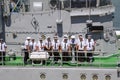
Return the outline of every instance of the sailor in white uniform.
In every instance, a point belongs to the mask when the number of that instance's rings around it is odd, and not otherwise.
[[[81,34],[78,35],[77,48],[78,52],[79,51],[77,56],[78,56],[77,60],[78,58],[78,61],[83,62],[85,61],[85,53],[84,52],[86,47],[86,43],[85,40]]]
[[[60,53],[59,55],[60,47],[60,43],[58,39],[58,36],[54,36],[54,39],[52,43],[53,54],[54,56],[54,61],[57,62],[60,58]]]
[[[76,53],[77,54],[76,50],[77,48],[77,41],[74,35],[73,34],[70,38],[69,42],[70,44],[70,51],[71,51],[70,55],[73,55],[71,56],[75,55],[75,60],[77,60],[76,56],[77,57]],[[74,50],[74,54],[73,52]]]
[[[43,40],[42,37],[40,37],[38,42],[37,45],[37,51],[44,51],[44,49],[45,45]]]
[[[44,52],[44,49],[45,45],[43,40],[42,37],[40,37],[38,43],[37,44],[37,48],[36,46],[37,50],[36,48],[37,52]],[[34,61],[34,63],[38,63],[45,64],[45,60],[40,60],[42,61]],[[46,55],[46,54],[45,53],[45,55]]]
[[[66,37],[68,40],[67,41],[69,42],[68,35],[64,35],[62,40],[61,43],[65,41],[64,40]]]
[[[37,42],[36,44],[35,39],[31,39],[30,46],[30,48],[31,52],[35,52],[37,49]]]
[[[91,35],[89,35],[87,36],[86,45],[86,50],[88,51],[87,54],[87,62],[93,62],[94,60],[93,56],[93,52],[91,51],[94,51],[95,48],[94,41],[91,37]]]
[[[30,49],[31,37],[27,37],[24,44],[25,47],[24,52],[24,64],[27,64],[27,60],[29,59],[29,53],[32,51]]]
[[[0,39],[0,61],[3,61],[3,64],[5,64],[4,61],[5,63],[5,58],[7,46],[5,42],[3,42],[3,39]]]
[[[70,44],[77,44],[77,41],[74,35],[72,35],[70,40],[69,41]]]
[[[45,46],[44,50],[47,51],[48,51],[49,55],[52,56],[52,42],[50,37],[48,36],[46,41],[45,42]]]
[[[62,56],[62,60],[65,61],[69,61],[70,59],[70,52],[69,54],[70,50],[70,45],[68,41],[68,36],[66,39],[65,37],[61,43]]]

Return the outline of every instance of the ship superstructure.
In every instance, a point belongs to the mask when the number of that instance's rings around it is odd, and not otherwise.
[[[38,0],[34,1],[31,0],[27,2],[25,1],[19,1],[15,4],[19,6],[14,8],[10,11],[12,12],[5,13],[4,11],[4,15],[7,16],[8,16],[5,26],[6,24],[6,32],[5,30],[6,36],[6,42],[10,43],[12,47],[12,44],[20,44],[23,42],[24,42],[25,37],[29,36],[30,34],[31,38],[33,35],[34,37],[37,41],[38,36],[43,35],[47,36],[48,35],[53,36],[57,33],[60,38],[65,34],[74,35],[72,34],[76,35],[80,33],[84,35],[84,36],[87,34],[92,34],[92,35],[96,42],[96,50],[94,51],[100,51],[105,53],[101,54],[101,55],[105,54],[106,55],[112,53],[114,53],[116,50],[116,43],[115,32],[113,28],[113,24],[112,19],[113,21],[114,12],[115,8],[114,7],[109,0],[105,1],[99,0],[91,0],[86,2],[85,0],[78,0],[80,1],[74,0],[57,0],[48,0],[42,1]],[[17,36],[15,37],[14,38],[14,33]],[[113,49],[112,50],[112,51],[109,50]],[[111,47],[106,47],[109,46]]]
[[[119,53],[117,45],[117,40],[115,30],[113,26],[113,21],[115,9],[116,8],[112,5],[111,0],[3,0],[5,1],[1,1],[1,10],[0,17],[2,18],[0,21],[1,25],[2,35],[4,32],[3,38],[5,38],[5,40],[8,46],[8,52],[13,51],[19,59],[16,61],[15,65],[24,65],[22,62],[23,53],[21,47],[24,43],[26,37],[29,36],[35,39],[36,41],[41,36],[48,36],[53,37],[56,33],[59,37],[59,38],[61,42],[64,34],[78,36],[78,34],[82,34],[86,39],[86,35],[91,34],[93,38],[95,41],[95,49],[94,53],[95,57],[95,62],[89,64],[87,63],[73,63],[69,62],[63,65],[61,61],[60,64],[55,65],[50,61],[48,61],[48,64],[44,65],[39,65],[39,67],[32,67],[28,65],[30,67],[24,66],[18,66],[14,68],[8,67],[3,67],[1,68],[1,72],[0,74],[6,74],[9,78],[5,78],[1,77],[1,79],[5,79],[5,80],[9,79],[18,80],[20,79],[23,80],[27,79],[32,80],[38,79],[45,80],[53,80],[51,79],[58,80],[74,80],[72,79],[81,80],[119,80],[120,74],[119,67]],[[14,61],[12,62],[7,62],[5,63],[9,65],[13,64],[14,66]],[[21,73],[22,74],[27,76],[26,77],[20,78]],[[16,73],[16,77],[11,77],[11,75],[15,75]],[[14,69],[14,73],[12,72]],[[52,77],[50,76],[54,76],[54,78]],[[10,76],[8,75],[11,74]]]

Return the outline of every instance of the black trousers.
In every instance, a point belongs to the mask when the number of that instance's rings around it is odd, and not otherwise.
[[[89,62],[93,62],[94,60],[93,53],[88,51],[87,56],[87,57],[86,61]],[[91,49],[90,51],[92,51]]]
[[[85,52],[84,54],[83,50],[79,50],[80,52],[79,51],[77,56],[78,56],[77,60],[78,58],[78,61],[83,62],[85,61]]]
[[[57,60],[61,59],[58,51],[54,50],[56,51],[53,51],[54,59],[54,61],[59,61]]]
[[[24,64],[27,64],[27,60],[29,59],[29,53],[25,48],[24,57]]]
[[[0,61],[4,60],[3,61],[3,64],[5,62],[5,58],[6,52],[0,52]]]
[[[65,61],[70,61],[70,57],[68,52],[66,51],[67,52],[63,52],[62,55],[62,60]]]
[[[45,46],[44,50],[48,52],[50,57],[52,56],[52,51],[51,53],[52,48],[51,48],[48,50]]]

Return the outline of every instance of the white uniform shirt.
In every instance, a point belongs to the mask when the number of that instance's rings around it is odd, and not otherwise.
[[[7,47],[6,43],[4,42],[1,44],[0,42],[0,51],[3,52],[5,51],[5,47]]]
[[[52,46],[52,42],[50,40],[49,43],[46,39],[45,44],[45,45],[48,49],[49,48]],[[48,44],[49,44],[49,45],[48,46]]]
[[[36,42],[32,43],[34,42],[30,42],[30,45],[31,51],[35,51],[36,49],[37,43]]]
[[[86,42],[87,50],[93,50],[94,42],[93,38],[92,40],[91,38],[90,43],[87,38]]]
[[[79,47],[78,50],[84,50],[85,45],[86,47],[86,43],[87,42],[83,41],[78,40],[77,43]]]
[[[94,40],[93,39],[89,40],[94,43]],[[88,39],[86,39],[86,42],[88,42]]]
[[[53,50],[58,50],[60,45],[60,43],[59,42],[55,43],[54,41],[52,42]]]
[[[70,45],[68,41],[67,43],[64,42],[61,43],[62,49],[63,51],[67,51]]]
[[[37,45],[39,49],[39,51],[44,51],[44,46],[45,46],[44,42],[40,43],[40,41],[38,41]]]
[[[24,44],[25,48],[26,49],[28,48],[25,46],[30,46],[31,41],[26,40]]]

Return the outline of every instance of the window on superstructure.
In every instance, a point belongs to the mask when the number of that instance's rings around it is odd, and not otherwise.
[[[63,2],[64,8],[70,8],[70,0],[64,0]]]
[[[86,8],[91,7],[96,7],[97,1],[98,0],[71,0],[71,8],[85,8],[88,7]]]
[[[71,0],[71,8],[81,8],[86,7],[86,0]]]
[[[87,3],[87,7],[96,7],[97,0],[87,0],[86,5]]]
[[[28,0],[24,0],[22,1],[23,9],[25,6],[25,12],[29,12],[30,10],[30,1]]]
[[[57,0],[57,4],[56,2],[57,6],[57,8],[60,9],[69,9],[70,7],[70,0]]]
[[[110,5],[111,4],[111,0],[100,0],[100,6]]]

